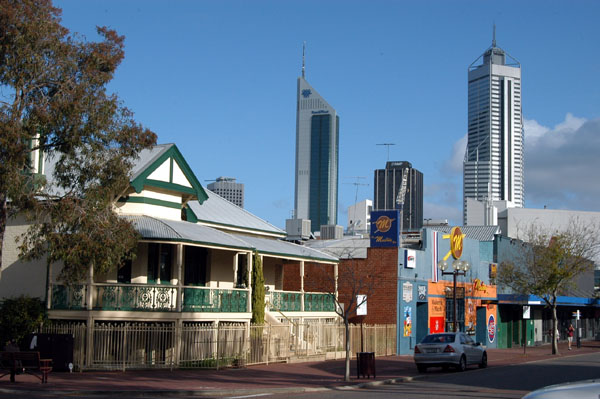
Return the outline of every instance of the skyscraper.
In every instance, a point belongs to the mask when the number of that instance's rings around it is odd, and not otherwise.
[[[407,182],[403,208],[403,217],[402,230],[413,230],[420,229],[423,224],[423,174],[419,171],[413,168],[410,162],[404,161],[387,161],[385,169],[379,169],[374,171],[374,199],[373,210],[387,210],[400,209],[397,200],[402,181],[403,171],[407,169]]]
[[[503,202],[502,207],[524,207],[523,152],[523,133],[521,99],[521,64],[496,45],[495,26],[492,45],[468,67],[468,140],[463,165],[463,222],[467,224],[468,198],[489,204]]]
[[[302,76],[298,78],[297,87],[296,153],[295,182],[295,219],[311,219],[311,231],[319,231],[321,225],[337,225],[338,176],[339,118],[334,110],[305,79],[304,55],[303,58]]]
[[[218,177],[214,182],[207,185],[208,189],[224,198],[238,206],[242,208],[244,207],[244,183],[237,183],[235,178],[227,177]]]

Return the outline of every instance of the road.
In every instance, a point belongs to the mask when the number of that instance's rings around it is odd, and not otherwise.
[[[430,369],[409,382],[364,388],[321,390],[315,392],[276,394],[267,390],[263,393],[224,395],[218,398],[239,399],[263,398],[268,399],[302,399],[373,398],[377,399],[398,398],[434,399],[473,398],[485,399],[506,398],[520,398],[528,392],[548,385],[594,378],[600,378],[600,352],[516,365],[491,367],[482,370],[472,366],[465,372],[443,371],[439,368]],[[200,393],[190,396],[175,393],[167,395],[149,392],[138,392],[133,394],[93,395],[70,395],[66,397],[105,399],[126,398],[164,398],[168,397],[181,398],[208,398]],[[65,396],[46,393],[24,392],[19,394],[19,399],[66,398]],[[14,398],[14,393],[9,395],[0,393],[0,398]]]
[[[431,369],[411,382],[389,385],[384,385],[357,390],[332,391],[293,395],[270,395],[265,398],[280,399],[285,397],[292,399],[325,398],[329,399],[340,398],[411,398],[422,399],[481,398],[520,398],[528,392],[548,385],[587,379],[600,378],[600,353],[594,353],[585,355],[562,358],[539,362],[501,367],[490,367],[485,369],[469,368],[466,372],[462,373],[452,371],[444,372],[438,368]]]

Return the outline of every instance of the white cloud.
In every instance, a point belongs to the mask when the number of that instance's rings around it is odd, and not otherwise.
[[[450,158],[443,163],[441,173],[444,175],[462,175],[463,167],[463,163],[467,141],[467,133],[464,136],[453,144],[452,153]]]
[[[440,204],[436,203],[426,202],[423,204],[424,208],[423,213],[424,219],[447,219],[451,225],[462,225],[462,209],[455,207]]]
[[[575,117],[571,114],[567,114],[564,121],[551,128],[545,127],[532,120],[526,121],[525,129],[531,128],[531,131],[525,130],[525,202],[526,206],[538,208],[546,205],[552,209],[568,209],[577,210],[600,211],[600,136],[600,119],[590,120]]]

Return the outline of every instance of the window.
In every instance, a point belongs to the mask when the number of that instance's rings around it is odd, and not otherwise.
[[[208,250],[204,248],[192,246],[186,246],[184,255],[185,259],[184,285],[193,286],[205,286],[206,284],[208,257]]]
[[[117,282],[120,283],[131,283],[131,277],[132,261],[131,259],[127,259],[122,262],[118,269],[117,276]]]
[[[147,280],[149,284],[170,284],[173,248],[173,246],[169,244],[150,243],[148,249],[148,269]]]

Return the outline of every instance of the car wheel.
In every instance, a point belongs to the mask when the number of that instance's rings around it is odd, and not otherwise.
[[[460,358],[459,363],[457,366],[457,370],[463,372],[461,371],[465,371],[467,367],[466,358],[464,355]]]
[[[481,361],[479,365],[479,368],[486,368],[487,366],[487,353],[485,352],[483,352]]]
[[[423,365],[417,365],[418,372],[421,373],[425,373],[427,369],[427,367]]]

